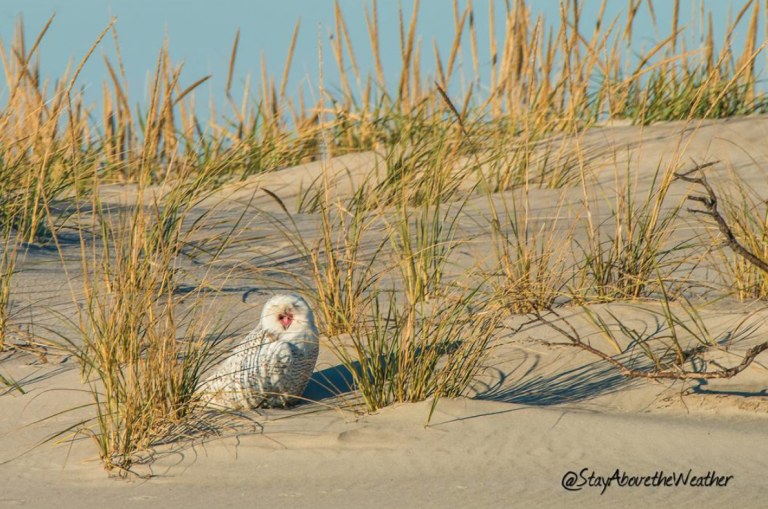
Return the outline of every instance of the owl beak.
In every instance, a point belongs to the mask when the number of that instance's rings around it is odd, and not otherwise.
[[[293,321],[293,315],[289,313],[282,313],[278,315],[278,319],[284,328],[284,329],[288,329],[292,323]]]

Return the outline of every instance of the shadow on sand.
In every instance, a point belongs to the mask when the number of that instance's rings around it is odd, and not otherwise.
[[[322,402],[328,400],[334,400],[349,394],[354,391],[352,374],[344,365],[335,365],[326,367],[313,373],[308,385],[303,394],[304,401],[298,405],[311,404],[314,402]],[[355,362],[355,369],[359,369],[359,363]]]
[[[509,374],[498,372],[498,381],[475,396],[474,399],[538,406],[548,406],[583,401],[624,389],[636,384],[639,380],[625,377],[615,368],[598,361],[562,372],[550,375],[536,375],[509,381]]]

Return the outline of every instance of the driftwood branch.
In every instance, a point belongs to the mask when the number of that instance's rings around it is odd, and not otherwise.
[[[656,371],[633,369],[620,361],[584,342],[571,324],[552,310],[549,310],[565,323],[570,331],[568,331],[544,318],[537,312],[536,314],[540,321],[568,339],[570,343],[558,343],[558,344],[576,347],[589,352],[617,368],[624,376],[637,378],[656,379],[726,379],[731,378],[743,371],[763,352],[768,349],[768,341],[750,348],[740,364],[729,368],[724,368],[714,371],[701,372],[697,371],[688,371],[680,368]]]
[[[675,173],[676,179],[699,185],[705,190],[706,196],[689,195],[688,199],[703,205],[704,209],[688,209],[690,212],[711,217],[715,222],[719,230],[725,238],[726,245],[737,254],[764,272],[768,273],[768,262],[760,258],[739,243],[730,227],[718,210],[718,199],[713,189],[709,183],[703,171],[706,168],[716,164],[717,163],[713,162],[702,165],[698,165],[694,168],[684,173]]]
[[[573,346],[589,352],[615,367],[625,376],[650,379],[726,379],[731,378],[743,371],[763,352],[768,350],[768,341],[750,348],[739,365],[727,368],[715,363],[709,363],[718,366],[718,370],[701,372],[684,370],[680,365],[673,369],[653,371],[633,369],[620,361],[584,342],[573,326],[566,320],[550,310],[554,314],[566,324],[569,330],[566,330],[536,313],[539,320],[568,339],[569,343],[560,344]],[[768,261],[761,259],[745,247],[738,241],[729,225],[718,209],[718,199],[714,190],[707,180],[703,170],[718,162],[711,162],[701,165],[697,165],[692,169],[683,173],[675,173],[675,179],[702,186],[706,195],[688,195],[688,200],[701,204],[702,208],[688,208],[691,213],[708,216],[714,220],[719,230],[725,238],[726,245],[738,255],[762,271],[768,273]]]

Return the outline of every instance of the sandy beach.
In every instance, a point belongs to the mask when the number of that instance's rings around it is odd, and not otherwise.
[[[674,381],[629,378],[591,353],[561,344],[564,338],[550,327],[521,315],[507,316],[493,337],[491,354],[465,397],[441,399],[427,426],[431,401],[394,405],[369,414],[361,412],[339,360],[324,346],[304,403],[296,407],[226,415],[199,413],[181,424],[170,443],[158,443],[131,467],[135,474],[127,479],[112,479],[102,467],[92,440],[85,432],[70,440],[67,430],[93,415],[92,398],[82,383],[79,365],[71,355],[55,349],[19,349],[0,354],[2,370],[26,392],[0,387],[0,507],[8,507],[276,507],[696,507],[763,507],[768,491],[764,478],[768,448],[768,360],[760,357],[734,379]],[[318,234],[317,214],[293,213],[303,191],[324,172],[321,161],[260,175],[220,188],[192,211],[200,217],[209,205],[216,215],[197,238],[213,238],[236,225],[239,238],[256,240],[228,244],[215,268],[182,260],[192,282],[197,271],[222,284],[204,299],[224,319],[233,338],[252,328],[261,305],[287,278],[285,269],[298,274],[309,269],[292,259],[286,239],[263,216],[286,218],[281,206],[261,190],[269,189],[290,209],[300,234],[309,239]],[[685,167],[695,162],[722,161],[707,176],[714,185],[727,186],[735,173],[758,195],[767,196],[768,118],[759,116],[691,123],[673,122],[644,127],[608,124],[561,141],[596,153],[587,167],[593,176],[593,212],[610,216],[609,201],[600,194],[615,189],[619,172],[627,171],[641,196],[654,184],[654,174],[674,157]],[[66,319],[76,321],[78,292],[69,286],[81,278],[80,244],[63,232],[61,254],[54,248],[30,247],[14,280],[13,298],[22,330],[52,340],[72,333]],[[711,337],[728,347],[705,353],[702,362],[735,365],[747,349],[765,340],[768,311],[762,302],[743,302],[727,296],[697,310]],[[452,253],[447,274],[459,275],[482,263],[491,251],[491,236],[478,219],[489,215],[489,198],[479,193],[468,200],[457,231],[464,243]],[[584,190],[578,186],[530,190],[533,214],[573,230],[574,239],[587,239],[583,222],[573,226]],[[641,299],[589,304],[591,310],[645,334],[665,328],[659,301]],[[376,173],[376,153],[359,153],[334,158],[325,169],[339,183],[333,187],[334,199],[346,199],[361,181]],[[695,268],[679,267],[704,282],[691,297],[695,303],[724,292],[711,255],[694,246],[686,248],[700,260]],[[596,334],[580,305],[566,304],[556,311],[584,335]],[[704,220],[682,210],[672,235],[681,237],[713,228]],[[114,186],[101,189],[103,202],[122,206],[133,197],[129,188]],[[681,181],[671,185],[664,207],[679,207],[693,187]],[[664,477],[681,474],[702,477],[713,486],[663,486]],[[275,270],[272,286],[240,269],[245,265]],[[644,487],[621,486],[623,476],[652,478]],[[498,192],[490,198],[499,204],[512,192]],[[608,487],[599,479],[617,476]]]

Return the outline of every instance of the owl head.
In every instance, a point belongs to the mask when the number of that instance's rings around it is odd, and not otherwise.
[[[295,333],[314,331],[315,327],[313,313],[306,301],[301,296],[281,294],[270,298],[263,307],[261,319],[261,325],[263,329],[274,334]]]

